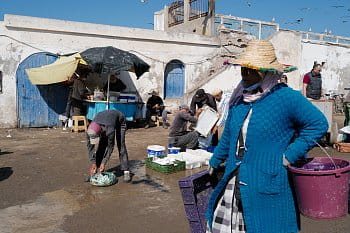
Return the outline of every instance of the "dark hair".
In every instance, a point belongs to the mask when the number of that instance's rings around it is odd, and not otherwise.
[[[204,97],[205,96],[205,92],[204,89],[200,89],[196,91],[195,95],[200,98]]]
[[[322,65],[316,61],[314,61],[313,68],[314,69],[318,67],[319,66],[321,66],[322,67],[325,62],[322,62]]]

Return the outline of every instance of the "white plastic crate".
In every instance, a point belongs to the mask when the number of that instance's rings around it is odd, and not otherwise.
[[[219,118],[219,114],[213,109],[207,106],[205,106],[203,111],[199,116],[195,130],[205,137],[207,137],[211,131],[211,130],[218,120]]]

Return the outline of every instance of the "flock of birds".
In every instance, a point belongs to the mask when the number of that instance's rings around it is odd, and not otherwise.
[[[339,17],[339,21],[342,23],[346,23],[350,22],[350,8],[347,8],[343,5],[333,5],[329,7],[331,8],[338,9],[340,10],[345,9],[345,14],[343,10],[344,15],[343,15]],[[284,24],[300,24],[304,22],[304,18],[301,17],[296,19],[286,21]],[[305,13],[309,11],[317,10],[317,8],[304,7],[298,9],[304,13]],[[253,6],[252,2],[247,0],[243,0],[246,6],[247,7],[251,7]],[[150,1],[148,0],[140,0],[141,3],[147,3]],[[274,22],[275,20],[273,17],[272,21]]]

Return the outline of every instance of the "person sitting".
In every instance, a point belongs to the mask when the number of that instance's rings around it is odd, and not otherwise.
[[[152,96],[147,100],[146,107],[146,123],[145,128],[149,128],[150,126],[151,117],[154,115],[163,117],[162,118],[162,123],[163,128],[167,129],[168,128],[167,115],[168,111],[166,111],[164,106],[163,101],[161,97],[159,97],[159,93],[156,91],[154,90],[150,93],[148,93]]]
[[[90,169],[90,177],[97,172],[97,168],[101,172],[105,171],[105,166],[109,159],[114,149],[115,141],[117,141],[117,145],[119,152],[119,157],[121,165],[121,169],[124,173],[124,182],[130,182],[130,176],[128,160],[128,154],[125,142],[125,134],[127,129],[125,116],[122,112],[115,110],[106,110],[98,113],[90,124],[87,131],[87,142],[88,154],[90,162],[92,163]]]
[[[171,127],[170,126],[169,139],[169,145],[182,148],[181,149],[181,151],[185,151],[187,149],[195,149],[197,146],[199,137],[199,133],[195,131],[187,131],[187,126],[188,122],[195,123],[197,122],[199,114],[200,114],[202,110],[200,109],[197,111],[195,116],[192,116],[190,113],[189,105],[183,104],[179,106],[179,112],[176,113],[174,120]]]

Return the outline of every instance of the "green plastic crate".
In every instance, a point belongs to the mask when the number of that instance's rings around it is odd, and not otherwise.
[[[186,165],[185,161],[179,161],[177,160],[173,163],[175,164],[167,165],[161,165],[152,161],[152,158],[146,158],[145,161],[146,167],[151,169],[162,173],[169,174],[181,171],[184,171],[186,167]],[[158,157],[161,158],[163,157]]]

